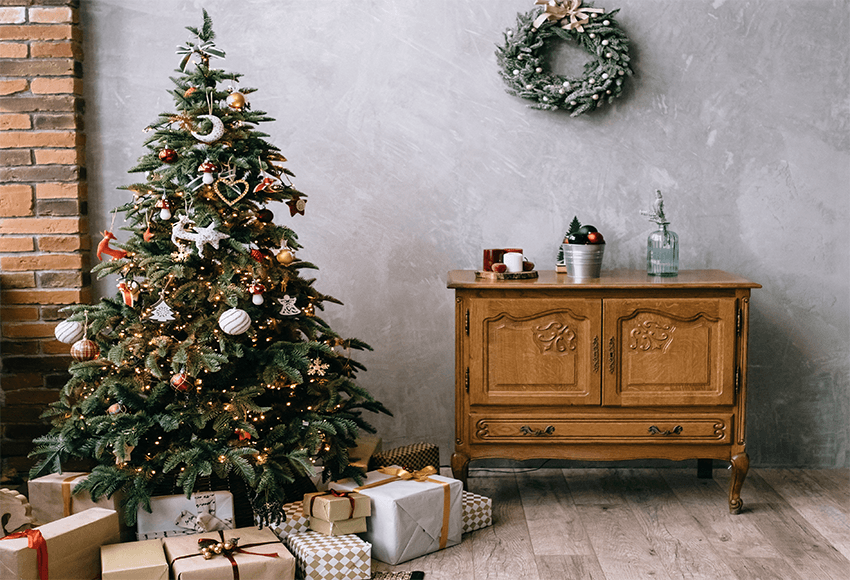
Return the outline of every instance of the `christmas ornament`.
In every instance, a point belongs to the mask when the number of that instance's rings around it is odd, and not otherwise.
[[[256,193],[267,190],[272,190],[275,180],[269,177],[264,177],[261,181],[254,189],[253,192]]]
[[[83,339],[74,343],[71,348],[70,353],[73,358],[78,361],[87,361],[95,359],[99,353],[99,349],[97,345],[94,341],[87,339]]]
[[[104,254],[108,255],[112,259],[121,259],[127,256],[127,252],[123,250],[110,248],[109,244],[111,240],[116,240],[115,236],[110,232],[105,230],[103,233],[103,238],[98,244],[96,253],[98,260],[102,260],[102,255]]]
[[[237,91],[233,91],[226,99],[226,103],[228,107],[235,110],[240,111],[245,107],[247,102],[244,95]]]
[[[177,161],[178,156],[176,151],[172,149],[168,148],[163,148],[158,153],[158,158],[164,163],[171,164]]]
[[[265,286],[259,282],[255,281],[248,287],[248,291],[252,294],[252,301],[255,305],[259,305],[263,304],[264,300],[263,294],[266,290]]]
[[[271,223],[274,217],[273,212],[267,209],[263,209],[257,212],[257,220],[263,223]]]
[[[214,183],[213,188],[217,196],[231,207],[247,195],[249,191],[249,184],[244,180],[236,180],[219,178]],[[227,197],[225,193],[228,188],[232,189],[238,196],[232,199]],[[241,190],[237,186],[241,186]]]
[[[197,91],[197,87],[192,86],[187,89],[184,93],[184,97],[187,98]]]
[[[296,306],[297,297],[290,297],[287,293],[282,299],[278,299],[278,302],[283,306],[279,314],[286,316],[292,316],[300,314],[301,310]]]
[[[194,243],[198,251],[199,255],[203,254],[203,245],[210,244],[215,250],[219,249],[219,241],[231,237],[215,230],[216,223],[212,222],[204,228],[198,228],[195,224],[191,222],[189,216],[184,214],[179,217],[177,221],[173,226],[171,239],[174,244],[180,246],[178,240],[186,240]],[[193,232],[188,230],[188,227],[193,227],[197,230]]]
[[[203,173],[202,179],[203,183],[207,185],[211,185],[215,180],[213,173],[217,171],[217,167],[212,163],[208,159],[199,166],[198,171],[199,172]]]
[[[170,383],[173,388],[178,391],[183,392],[191,388],[192,386],[192,382],[191,378],[185,372],[185,370],[181,370],[180,372],[173,375],[170,380]]]
[[[165,302],[164,295],[161,295],[160,299],[151,307],[149,318],[152,320],[160,322],[167,322],[175,320],[174,313],[170,306]]]
[[[222,313],[218,320],[219,327],[226,333],[232,335],[236,335],[244,333],[250,327],[251,321],[250,316],[243,310],[236,308],[232,308]]]
[[[123,404],[119,403],[115,403],[108,407],[106,411],[108,415],[116,415],[121,414],[126,412],[126,408]]]
[[[628,38],[612,17],[620,10],[614,10],[598,17],[605,10],[582,5],[582,0],[536,0],[535,5],[544,7],[542,11],[536,8],[524,14],[518,14],[516,29],[505,32],[504,43],[497,48],[497,60],[501,68],[500,74],[507,85],[509,94],[535,101],[531,108],[550,110],[562,109],[570,112],[573,117],[594,109],[606,101],[610,103],[622,93],[623,77],[631,74]],[[557,39],[574,41],[591,55],[593,60],[585,65],[583,76],[570,78],[550,72],[546,69],[552,42]]]
[[[290,264],[295,260],[294,255],[292,251],[288,249],[284,249],[277,254],[276,259],[279,263],[285,266]]]
[[[134,307],[136,301],[140,295],[141,291],[139,284],[135,281],[126,282],[125,280],[119,280],[117,287],[122,294],[125,305],[130,307]]]
[[[306,200],[296,196],[292,199],[287,201],[286,203],[289,207],[291,216],[292,217],[297,214],[304,215],[304,211],[306,206]]]
[[[75,321],[66,320],[57,324],[54,330],[54,334],[57,340],[63,343],[71,344],[81,339],[85,333],[85,329],[82,323]]]
[[[321,359],[317,358],[312,360],[308,369],[308,375],[325,376],[325,371],[329,368],[328,364],[323,363]]]
[[[257,248],[250,248],[249,253],[254,260],[258,262],[262,262],[266,257],[266,256],[262,251]]]
[[[193,137],[204,143],[212,143],[221,138],[224,134],[224,126],[222,120],[214,115],[199,115],[196,119],[207,119],[211,122],[213,126],[209,133],[205,135],[198,133],[194,131],[190,131]]]
[[[155,204],[155,208],[160,209],[160,218],[164,221],[170,220],[172,216],[171,210],[171,206],[164,192],[162,196]]]
[[[150,229],[150,225],[149,222],[145,231],[142,236],[145,242],[149,242],[153,239],[154,235],[151,231]]]
[[[243,429],[239,428],[235,428],[235,433],[240,441],[246,440],[250,440],[251,438],[251,434],[247,431]]]

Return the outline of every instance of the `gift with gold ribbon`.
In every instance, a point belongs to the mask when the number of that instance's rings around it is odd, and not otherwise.
[[[567,30],[576,30],[579,32],[584,32],[583,26],[589,23],[591,17],[595,14],[604,14],[604,9],[591,7],[582,5],[582,0],[535,0],[535,5],[543,5],[544,9],[534,22],[534,28],[539,28],[544,22],[551,21],[557,23],[558,26]]]
[[[49,580],[92,579],[100,577],[100,547],[105,544],[117,543],[119,539],[118,515],[115,511],[102,508],[92,508],[82,512],[51,522],[37,528],[14,533],[0,539],[0,578],[24,580]]]
[[[173,578],[177,580],[272,580],[294,580],[296,560],[270,529],[241,528],[186,536],[169,537],[162,540]]]
[[[394,466],[368,472],[364,482],[359,485],[353,480],[343,480],[329,484],[332,489],[357,492],[371,497],[372,514],[368,521],[368,530],[362,538],[372,544],[372,557],[390,564],[396,564],[460,543],[462,531],[462,483],[458,480],[437,475],[437,470],[432,466],[413,472]]]

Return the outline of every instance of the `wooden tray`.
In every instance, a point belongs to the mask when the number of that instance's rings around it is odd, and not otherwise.
[[[489,271],[476,271],[476,277],[491,280],[518,280],[538,278],[538,273],[535,269],[531,271],[526,271],[514,273],[501,273]]]

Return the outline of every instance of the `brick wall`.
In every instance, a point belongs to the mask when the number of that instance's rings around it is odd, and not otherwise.
[[[24,475],[32,461],[26,458],[33,439],[49,429],[38,417],[48,403],[56,399],[68,376],[69,346],[53,339],[53,327],[64,318],[58,311],[63,305],[90,302],[89,256],[90,242],[87,221],[83,119],[81,31],[78,18],[78,0],[0,0],[0,334],[0,385],[5,402],[0,410],[0,450],[5,478]]]

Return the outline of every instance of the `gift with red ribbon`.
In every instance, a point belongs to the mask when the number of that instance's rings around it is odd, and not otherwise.
[[[295,572],[295,559],[270,529],[242,528],[187,536],[169,537],[162,540],[166,555],[171,567],[172,577],[176,580],[263,580],[267,579],[282,580],[293,580]]]
[[[115,511],[102,508],[92,508],[82,512],[51,522],[37,528],[14,533],[0,539],[0,578],[13,578],[21,580],[61,580],[98,578],[100,574],[100,547],[105,544],[116,543],[120,540],[118,515]]]

